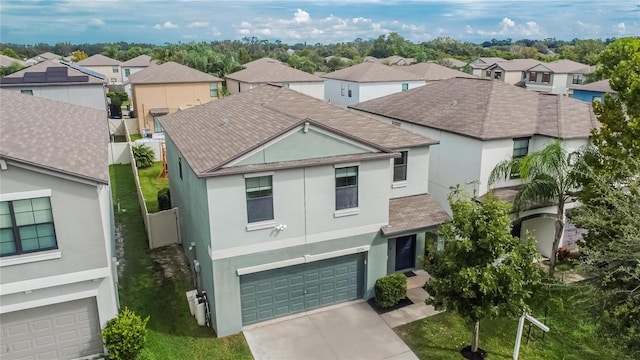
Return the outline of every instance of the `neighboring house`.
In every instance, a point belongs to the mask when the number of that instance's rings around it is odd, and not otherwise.
[[[247,68],[251,67],[255,65],[261,66],[265,63],[270,63],[285,64],[280,61],[272,58],[265,57],[243,64],[242,65],[243,68]]]
[[[48,60],[60,60],[67,61],[71,60],[67,57],[65,57],[49,52],[45,52],[34,57],[30,58],[24,61],[30,65],[34,65]]]
[[[492,79],[500,80],[511,85],[524,84],[528,70],[538,65],[543,64],[541,61],[534,59],[514,59],[512,60],[498,62],[490,66],[484,70],[484,75],[481,77]]]
[[[105,76],[105,78],[109,84],[119,85],[123,83],[121,66],[123,65],[120,61],[107,57],[101,54],[96,54],[76,63],[79,65],[101,74]]]
[[[399,69],[399,68],[381,64],[376,62],[364,62],[359,64],[329,73],[320,76],[326,79],[324,86],[324,99],[329,102],[344,107],[398,92],[404,91],[425,85],[425,80],[419,76]]]
[[[125,83],[125,90],[131,99],[132,95],[131,90],[131,85],[127,83],[129,76],[139,71],[143,70],[152,65],[156,65],[156,61],[154,60],[148,55],[143,54],[139,56],[122,63],[122,82]]]
[[[499,62],[506,61],[505,59],[498,57],[480,57],[468,64],[472,70],[472,75],[473,75],[479,78],[483,78],[486,77],[486,69],[495,64]]]
[[[380,63],[386,65],[392,65],[401,66],[410,65],[416,62],[416,58],[405,58],[397,55],[393,55],[386,58],[379,59],[372,56],[368,56],[364,58],[364,62],[375,62]]]
[[[8,91],[0,90],[2,109],[0,114],[0,229],[0,357],[4,360],[29,359],[64,359],[91,358],[104,352],[100,333],[106,322],[116,316],[118,310],[113,209],[109,181],[107,148],[109,140],[106,112]]]
[[[267,58],[260,61],[256,61],[246,64],[244,69],[225,76],[226,84],[227,88],[231,94],[236,94],[268,83],[281,85],[310,96],[320,99],[324,99],[324,80],[317,76],[291,67],[276,60]]]
[[[527,89],[544,93],[568,95],[572,95],[573,89],[579,86],[584,82],[586,75],[590,73],[593,69],[588,65],[583,64],[573,61],[564,59],[546,63],[541,63],[527,70],[524,84]]]
[[[426,62],[428,63],[419,63],[407,66],[402,66],[397,68],[416,75],[422,79],[428,84],[437,81],[444,80],[456,77],[471,78],[476,78],[473,75],[443,66],[436,63]]]
[[[74,64],[56,60],[48,60],[6,76],[0,79],[0,88],[35,96],[96,109],[106,111],[107,105],[105,93],[105,81],[102,75]]]
[[[16,63],[22,67],[26,67],[31,65],[30,63],[4,55],[0,54],[0,68],[4,68],[9,67],[13,64]]]
[[[266,85],[249,91],[162,117],[160,121],[165,128],[172,205],[180,209],[180,225],[185,252],[195,264],[198,289],[206,292],[213,326],[219,337],[237,333],[246,325],[356,299],[371,299],[375,281],[386,274],[420,268],[423,260],[426,232],[435,233],[447,215],[428,194],[428,168],[431,139],[377,121],[280,86]]]
[[[453,58],[443,58],[437,61],[437,63],[447,67],[452,68],[459,70],[462,70],[469,63]],[[429,61],[431,62],[435,62],[436,61]]]
[[[604,94],[611,94],[613,95],[617,93],[612,90],[609,83],[609,79],[604,80],[598,81],[583,85],[574,87],[573,90],[573,97],[574,99],[589,103],[593,103],[595,101],[604,101]]]
[[[574,151],[589,142],[590,132],[598,123],[589,105],[564,96],[540,94],[490,79],[476,79],[454,78],[405,92],[358,104],[352,107],[374,118],[439,141],[439,145],[432,148],[430,156],[429,191],[442,207],[449,209],[447,198],[451,186],[466,185],[470,193],[481,196],[488,192],[488,179],[491,172],[500,161],[514,157],[521,157],[543,148],[554,139],[561,139],[569,151]],[[532,231],[538,241],[538,249],[545,256],[550,256],[556,208],[552,206],[527,210],[521,214],[520,222],[515,225],[514,234],[521,235],[526,230]],[[515,176],[509,181],[496,184],[498,195],[507,200],[512,200],[520,183]]]
[[[163,115],[218,99],[222,88],[222,79],[186,66],[172,62],[167,62],[160,65],[155,65],[130,75],[129,79],[132,89],[132,97],[138,122],[138,130],[140,134],[164,133],[162,127],[158,121],[158,117]]]

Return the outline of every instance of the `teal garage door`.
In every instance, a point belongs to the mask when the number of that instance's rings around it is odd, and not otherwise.
[[[356,254],[256,273],[240,276],[242,317],[243,325],[255,323],[283,316],[357,299],[363,297],[364,269],[364,253]]]

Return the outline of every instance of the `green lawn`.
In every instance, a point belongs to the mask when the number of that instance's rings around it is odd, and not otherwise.
[[[533,314],[550,327],[550,331],[542,339],[542,332],[533,327],[531,341],[526,345],[526,324],[519,358],[526,360],[532,359],[559,360],[621,359],[615,348],[596,334],[596,329],[592,314],[588,310],[592,296],[584,286],[576,285],[568,285],[564,290],[556,291],[553,295],[546,322],[541,311]],[[418,356],[421,359],[461,359],[460,349],[470,344],[472,328],[460,317],[451,313],[442,313],[437,315],[396,328],[395,330]],[[489,353],[488,359],[512,359],[518,320],[498,319],[480,321],[480,346]]]
[[[140,183],[147,207],[148,213],[153,213],[158,212],[157,192],[160,190],[169,186],[168,182],[168,178],[158,177],[162,170],[162,162],[155,162],[152,167],[143,169],[138,169]]]
[[[139,134],[130,134],[130,140],[131,142],[135,142],[137,140],[142,138],[143,137]]]
[[[150,316],[146,351],[151,359],[251,359],[251,353],[242,334],[219,339],[215,337],[211,328],[197,326],[195,320],[190,314],[185,296],[185,292],[193,288],[193,278],[184,258],[176,247],[170,247],[149,251],[147,245],[145,231],[136,193],[132,170],[129,165],[111,165],[110,170],[114,202],[119,202],[122,211],[116,214],[116,223],[122,230],[124,238],[124,272],[120,278],[119,289],[121,307],[126,306],[143,316]]]

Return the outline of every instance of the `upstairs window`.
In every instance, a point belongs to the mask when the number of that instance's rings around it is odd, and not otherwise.
[[[579,74],[573,74],[572,83],[573,84],[582,84],[583,81],[581,75]]]
[[[48,197],[36,198],[0,202],[0,256],[15,255],[55,249],[57,249],[57,245],[50,200],[49,196]]]
[[[358,166],[351,166],[353,167],[335,168],[336,188],[336,210],[354,208],[358,207]]]
[[[247,209],[248,223],[272,220],[274,219],[272,181],[272,176],[264,176],[260,177],[245,178]]]
[[[550,73],[545,72],[545,73],[542,74],[542,83],[550,83]]]
[[[118,73],[119,71],[119,67],[117,66],[112,66],[112,72],[114,73]]]
[[[125,77],[131,76],[130,75],[130,70],[129,68],[125,68],[124,71],[124,73]]]
[[[348,93],[348,97],[351,98],[352,96],[352,90],[350,84],[348,84],[347,87]]]
[[[341,96],[345,96],[345,84],[343,83],[341,83]]]
[[[512,159],[519,159],[523,158],[528,155],[529,143],[530,138],[522,138],[518,139],[514,139],[513,152]],[[519,173],[516,169],[512,169],[511,177],[514,178],[519,177]]]
[[[537,80],[537,73],[535,72],[530,72],[529,75],[529,82],[534,82],[534,84]]]
[[[407,181],[407,169],[408,151],[401,151],[401,158],[394,158],[394,173],[393,180],[394,182],[403,181]]]
[[[402,91],[407,91],[409,88],[409,84],[407,83],[402,83]]]
[[[216,83],[210,83],[210,96],[213,97],[218,97],[218,84]]]

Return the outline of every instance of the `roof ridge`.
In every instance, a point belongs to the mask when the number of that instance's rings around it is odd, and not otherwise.
[[[562,132],[561,119],[561,96],[559,95],[554,95],[557,97],[556,101],[557,113],[556,111],[557,116],[557,120],[556,118],[557,124],[558,138],[562,138],[561,136]]]
[[[487,105],[484,109],[482,119],[482,125],[480,133],[481,138],[485,139],[486,124],[487,126],[488,119],[489,107],[492,103],[493,93],[494,88],[495,80],[490,80],[490,89],[489,89],[487,101]]]

